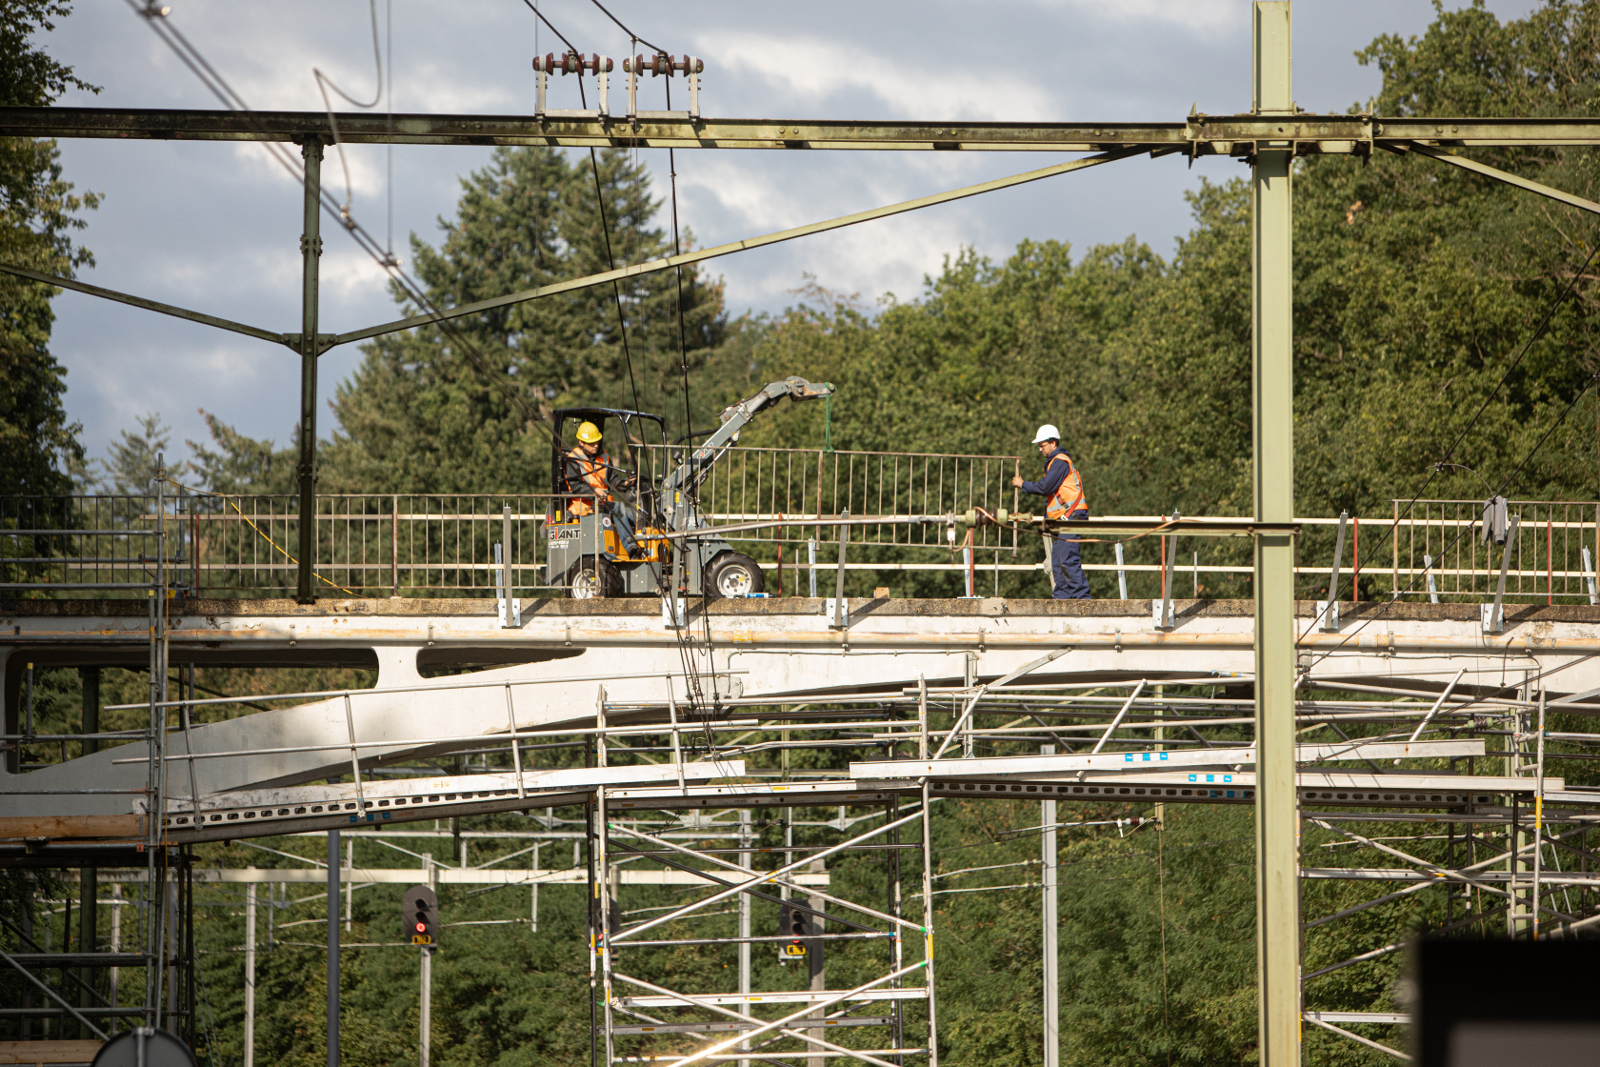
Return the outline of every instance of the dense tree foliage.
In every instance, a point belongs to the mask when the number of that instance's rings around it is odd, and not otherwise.
[[[0,494],[48,494],[69,491],[72,470],[83,459],[77,424],[70,422],[63,406],[65,370],[49,352],[54,288],[5,275],[0,276]],[[71,241],[71,232],[85,225],[76,212],[95,206],[95,195],[73,195],[71,184],[64,181],[54,140],[0,137],[0,260],[40,272],[69,277],[75,267],[93,264],[90,252]],[[53,20],[67,15],[70,5],[59,0],[14,0],[0,6],[0,106],[47,106],[69,87],[96,91],[33,44],[32,35],[54,28]]]
[[[916,299],[873,307],[812,284],[793,309],[771,321],[728,323],[714,282],[687,278],[684,320],[692,394],[683,413],[676,280],[666,274],[463,319],[463,332],[523,401],[512,403],[446,335],[423,331],[378,342],[333,401],[340,428],[324,451],[324,490],[467,492],[541,489],[547,446],[535,412],[570,402],[633,404],[667,413],[680,431],[769,379],[793,373],[837,384],[830,435],[837,448],[1023,454],[1038,422],[1057,422],[1084,468],[1096,512],[1245,514],[1250,511],[1249,196],[1243,180],[1204,184],[1191,198],[1195,225],[1168,262],[1134,239],[1079,254],[1043,232],[1001,263],[958,250]],[[1428,159],[1378,152],[1373,158],[1307,157],[1295,167],[1297,507],[1303,515],[1386,512],[1395,497],[1481,498],[1485,482],[1517,498],[1594,499],[1600,493],[1593,221],[1579,212]],[[1068,809],[1061,865],[1063,1063],[1233,1065],[1256,1060],[1251,814],[1247,807],[1168,807],[1158,829],[1148,805]],[[948,801],[935,808],[935,860],[941,888],[1024,886],[937,897],[942,1048],[951,1063],[1037,1064],[1041,1037],[1036,874],[1038,809],[1030,805]],[[447,921],[504,923],[451,928],[435,969],[435,1064],[583,1064],[590,1053],[581,889],[544,888],[538,933],[529,930],[527,889],[445,888]],[[1384,73],[1377,113],[1468,116],[1591,114],[1600,71],[1600,1],[1550,0],[1524,19],[1501,23],[1480,5],[1446,12],[1419,38],[1381,37],[1359,55]],[[609,264],[587,158],[517,149],[469,177],[440,248],[413,242],[417,273],[447,306],[594,272]],[[414,1062],[416,957],[394,941],[397,893],[359,890],[345,961],[345,1060],[354,1067]],[[293,1067],[323,1062],[321,938],[283,930],[263,959],[257,1058]],[[1435,887],[1306,933],[1306,974],[1460,919],[1460,906]],[[208,888],[202,961],[221,1062],[238,1058],[242,1001],[240,893]],[[621,154],[601,156],[600,170],[615,262],[638,262],[668,248],[644,173]],[[209,488],[283,492],[292,482],[293,456],[212,421],[214,444],[197,453]],[[1309,979],[1309,1008],[1394,1011],[1402,956],[1393,953]],[[1472,157],[1599,200],[1600,174],[1587,149],[1469,152]],[[706,984],[733,959],[729,948],[632,956],[642,974]],[[753,427],[744,443],[818,447],[824,408],[792,405]],[[884,961],[882,942],[830,947],[830,986],[841,987]],[[1382,1054],[1312,1030],[1309,1058],[1319,1064],[1389,1063]],[[1374,894],[1333,880],[1305,884],[1306,914],[1323,916]],[[881,891],[883,857],[862,852],[831,867],[837,886]],[[1361,856],[1312,827],[1302,841],[1307,866],[1360,865]],[[283,692],[265,672],[202,671],[202,684],[237,693]],[[43,721],[62,729],[73,722],[76,678],[56,671]],[[238,845],[206,847],[205,862],[289,866],[290,860]],[[319,894],[305,891],[274,913],[280,922],[319,917]],[[756,985],[777,990],[800,979],[758,952]],[[1452,830],[1406,846],[1440,862],[1460,845]],[[796,767],[838,766],[857,752],[842,748],[795,753]],[[456,842],[393,834],[397,847],[445,856]],[[106,696],[138,692],[140,676],[117,671]],[[733,919],[722,915],[694,928],[699,935],[731,935]],[[526,829],[522,816],[471,822],[473,829]],[[656,894],[627,889],[623,908],[658,906]],[[1568,783],[1589,782],[1592,763],[1563,764]],[[286,839],[270,844],[309,856],[314,844]],[[1212,690],[1170,690],[1175,706]],[[578,756],[545,751],[531,757],[546,765]],[[763,844],[781,842],[781,827],[763,825]],[[1033,576],[1007,590],[1038,596]],[[629,354],[616,321],[621,297]],[[1211,740],[1244,738],[1218,727]]]

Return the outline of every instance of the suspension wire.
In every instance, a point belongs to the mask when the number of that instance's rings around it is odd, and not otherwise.
[[[592,0],[595,6],[611,21],[631,37],[634,41],[645,44],[659,54],[664,53],[663,49],[637,34],[619,20],[598,0]]]
[[[618,324],[635,411],[642,411],[631,355],[626,320],[621,302],[619,280],[613,279],[611,284]],[[599,175],[595,148],[591,146],[588,151],[601,221],[601,228],[609,270],[616,270],[601,180]],[[586,99],[583,89],[582,70],[578,74],[578,84],[580,95],[580,104],[586,109]]]
[[[1576,283],[1584,274],[1600,249],[1600,243],[1596,243],[1589,253],[1581,267],[1572,275],[1562,293],[1549,306],[1535,329],[1504,373],[1494,389],[1485,399],[1467,425],[1458,434],[1439,462],[1446,463],[1452,460],[1455,451],[1461,441],[1476,425],[1479,419],[1490,404],[1505,386],[1511,375],[1518,367],[1533,345],[1543,334],[1558,309],[1574,291]]]
[[[394,259],[393,244],[394,189],[393,178],[393,81],[392,0],[385,0],[386,5],[385,22],[387,53],[387,83],[386,148],[386,167],[387,211],[386,247],[390,260]]]
[[[613,279],[612,288],[620,335],[635,410],[642,410],[631,357],[631,352],[626,321],[621,302],[619,281]],[[589,154],[601,220],[601,227],[609,270],[615,270],[616,266],[609,231],[609,227],[595,151],[591,146]],[[581,55],[574,45],[542,14],[531,0],[522,0],[529,10],[567,46],[570,54]],[[583,74],[580,66],[578,73],[578,85],[581,105],[586,109],[586,96],[583,84]]]
[[[673,629],[686,682],[686,697],[690,713],[700,720],[707,752],[714,755],[718,751],[711,725],[712,711],[721,708],[714,673],[711,678],[712,708],[708,710],[696,655],[686,627],[680,629],[673,618]],[[613,295],[635,409],[642,410],[633,368],[625,318],[622,308],[618,283],[613,279]],[[591,170],[595,184],[608,263],[616,269],[595,151],[590,148]],[[532,0],[523,0],[524,5],[567,46],[569,53],[582,55],[571,41],[545,17]],[[670,603],[673,599],[665,567],[657,565],[654,569],[658,594],[664,603]],[[679,251],[675,181],[675,173],[673,179],[674,252]],[[680,354],[683,349],[682,284],[679,266],[679,296]],[[706,613],[705,623],[708,658],[712,640],[709,617]],[[686,360],[681,360],[685,373],[685,410],[688,415],[687,370]],[[581,69],[578,74],[580,101],[586,109]],[[643,40],[622,27],[636,41]],[[677,551],[690,551],[686,543]],[[668,85],[668,106],[670,110],[670,85]],[[620,22],[606,12],[620,27]]]
[[[1600,382],[1600,372],[1596,372],[1573,398],[1557,419],[1546,431],[1507,478],[1502,481],[1495,494],[1502,495],[1539,452],[1552,434],[1566,419],[1582,398]],[[1308,674],[1317,664],[1342,648],[1365,627],[1381,618],[1392,604],[1398,601],[1400,597],[1392,597],[1376,611],[1331,648],[1319,655],[1302,672]],[[1465,529],[1458,532],[1451,542],[1441,550],[1441,559],[1469,532]],[[1414,577],[1404,596],[1416,591],[1416,578]],[[1431,567],[1424,567],[1423,578],[1430,571]]]
[[[347,193],[341,213],[347,215],[350,210],[353,197],[352,185],[344,146],[338,132],[337,118],[332,108],[328,93],[330,88],[339,96],[353,106],[364,109],[376,107],[382,101],[385,87],[383,59],[380,48],[378,20],[375,0],[369,0],[376,75],[376,88],[372,102],[362,102],[346,93],[317,67],[313,67],[313,74],[323,100],[344,175]],[[392,106],[390,121],[392,125]]]
[[[693,430],[689,370],[687,363],[687,339],[685,317],[685,298],[682,266],[674,266],[676,285],[676,312],[678,331],[680,365],[682,377],[686,432]],[[669,147],[669,175],[674,247],[674,256],[682,253],[676,185],[675,151]],[[702,617],[708,654],[712,644],[710,612],[703,612]],[[697,540],[694,547],[699,562],[703,584],[705,577],[704,543]],[[712,675],[712,710],[721,710],[720,695]],[[671,111],[670,88],[670,76],[665,83],[666,109]],[[707,738],[709,743],[711,736],[707,722]],[[703,587],[702,596],[710,596]]]
[[[196,76],[230,110],[243,115],[263,136],[261,145],[298,183],[305,183],[304,166],[258,121],[255,112],[160,9],[141,6],[138,0],[127,0],[128,5]],[[409,299],[425,312],[442,317],[442,311],[419,284],[393,258],[385,253],[376,238],[350,213],[343,210],[325,188],[317,190],[323,211],[336,218],[362,250],[367,252]],[[492,369],[474,341],[459,330],[451,320],[439,318],[434,323],[486,380],[500,391],[507,401],[554,440],[554,432],[544,411],[532,403],[502,375]]]
[[[1550,324],[1556,311],[1574,293],[1576,282],[1586,271],[1600,249],[1600,243],[1596,243],[1579,269],[1572,276],[1558,297],[1550,304],[1533,332],[1524,344],[1493,390],[1484,400],[1465,428],[1458,433],[1440,460],[1430,467],[1428,476],[1402,512],[1407,516],[1446,466],[1455,466],[1452,461],[1456,448],[1477,423],[1489,405],[1505,386],[1510,376]],[[1318,657],[1306,668],[1307,672],[1340,648],[1369,624],[1381,618],[1400,597],[1392,595],[1379,610],[1356,626],[1346,638]],[[1572,409],[1570,405],[1513,472],[1491,496],[1500,496],[1548,439],[1549,433],[1565,419]],[[1458,543],[1467,531],[1463,530],[1442,550],[1437,559],[1441,559]],[[1341,599],[1340,594],[1347,587],[1342,581],[1338,590],[1329,589],[1329,605]],[[1596,382],[1592,378],[1572,401],[1574,405]],[[1402,596],[1416,592],[1417,576],[1413,575],[1411,585]],[[1434,565],[1425,564],[1421,578],[1425,580]],[[1397,517],[1391,525],[1390,534],[1397,532],[1400,521]],[[1320,614],[1311,621],[1311,628],[1316,625]],[[1353,573],[1348,580],[1352,583],[1357,579]]]

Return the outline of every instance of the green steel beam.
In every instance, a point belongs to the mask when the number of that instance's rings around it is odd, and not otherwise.
[[[294,346],[298,338],[265,330],[207,314],[178,307],[65,278],[41,273],[0,262],[0,272],[42,283],[87,294],[230,331],[279,344]]]
[[[434,322],[482,313],[488,310],[669,269],[924,208],[1043,179],[1144,153],[1145,149],[1122,149],[907,201],[705,249],[693,251],[447,309],[437,314],[420,315],[337,335],[334,341],[341,344],[426,325]]]
[[[1410,151],[1520,188],[1588,212],[1600,214],[1600,204],[1493,167],[1422,144],[1412,144]]]
[[[1177,122],[973,123],[692,118],[685,112],[641,112],[637,125],[591,112],[548,112],[544,115],[337,114],[337,133],[325,112],[0,107],[0,136],[143,140],[304,141],[452,145],[533,145],[583,147],[768,149],[791,150],[1015,151],[1097,152],[1125,148],[1180,148],[1194,155],[1250,155],[1256,141],[1286,141],[1295,154],[1366,152],[1375,144],[1427,142],[1448,146],[1600,145],[1600,117],[1516,118],[1387,118],[1350,114],[1195,115]]]
[[[1261,1067],[1299,1067],[1301,1032],[1299,957],[1299,823],[1296,786],[1294,536],[1284,533],[1261,533],[1255,540],[1257,802],[1255,807],[1259,1041]],[[1295,152],[1293,142],[1264,140],[1258,144],[1253,171],[1253,324],[1254,494],[1255,520],[1260,523],[1290,523],[1294,518],[1292,169]],[[1254,107],[1265,121],[1289,126],[1297,120],[1292,95],[1291,6],[1288,0],[1257,0],[1253,10]]]

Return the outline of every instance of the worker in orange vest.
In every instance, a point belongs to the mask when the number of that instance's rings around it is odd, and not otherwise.
[[[1034,441],[1045,461],[1045,476],[1037,482],[1024,481],[1019,475],[1013,477],[1012,484],[1027,494],[1047,497],[1046,518],[1053,520],[1087,520],[1089,515],[1081,474],[1068,453],[1060,449],[1060,432],[1054,424],[1044,424],[1038,428]],[[1091,599],[1089,584],[1081,564],[1081,548],[1078,536],[1059,533],[1051,541],[1051,568],[1054,586],[1053,595],[1055,599]]]
[[[615,529],[624,550],[631,555],[637,551],[632,513],[626,504],[616,500],[610,491],[609,476],[612,468],[610,460],[601,447],[602,433],[593,422],[585,421],[578,428],[576,435],[578,444],[566,457],[566,482],[570,488],[587,487],[587,491],[569,500],[569,511],[576,516],[585,516],[600,511],[603,523]]]

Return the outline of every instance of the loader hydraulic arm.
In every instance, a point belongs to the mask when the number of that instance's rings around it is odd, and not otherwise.
[[[722,425],[701,445],[695,448],[684,462],[664,478],[661,485],[665,494],[694,490],[704,479],[711,468],[756,414],[787,397],[797,401],[825,398],[834,391],[830,383],[813,384],[802,378],[792,376],[784,380],[771,383],[749,398],[725,409],[721,415]]]

